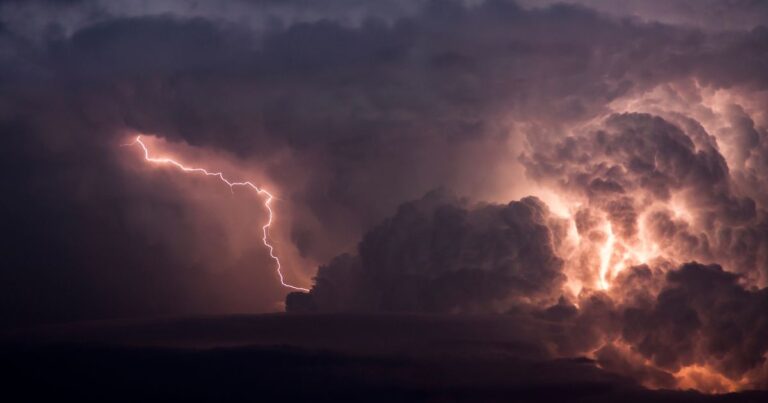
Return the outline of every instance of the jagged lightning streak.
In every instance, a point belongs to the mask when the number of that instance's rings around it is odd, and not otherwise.
[[[269,241],[268,231],[273,221],[273,211],[270,205],[274,198],[273,195],[266,190],[255,185],[251,181],[233,182],[225,177],[222,172],[211,172],[203,168],[188,167],[181,163],[173,159],[165,157],[152,157],[146,144],[142,141],[141,136],[137,136],[133,142],[125,146],[137,145],[141,147],[146,161],[154,164],[171,165],[186,173],[197,173],[217,177],[232,190],[236,187],[247,187],[253,189],[260,195],[266,195],[264,205],[268,212],[268,220],[262,227],[262,231],[263,235],[262,240],[264,245],[268,248],[270,256],[274,261],[276,265],[276,270],[281,284],[285,287],[296,290],[308,292],[309,289],[292,285],[286,282],[281,270],[281,263],[279,257],[275,254],[274,247]]]
[[[608,289],[610,284],[608,278],[611,260],[613,256],[614,247],[616,242],[615,236],[612,229],[611,223],[607,222],[605,231],[606,235],[606,240],[600,251],[600,258],[601,262],[599,272],[599,280],[598,285],[601,289],[606,290]]]

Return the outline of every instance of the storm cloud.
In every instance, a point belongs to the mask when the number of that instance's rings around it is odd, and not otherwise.
[[[520,303],[537,304],[556,301],[565,278],[562,272],[563,261],[555,255],[555,236],[548,227],[548,221],[552,219],[546,206],[538,199],[531,197],[505,205],[483,205],[470,207],[441,191],[434,191],[417,201],[402,205],[394,216],[371,230],[360,243],[357,254],[338,256],[328,264],[319,268],[315,286],[309,295],[289,294],[288,309],[295,310],[343,311],[347,310],[405,312],[503,312]]]
[[[0,312],[3,326],[117,317],[277,311],[414,312],[521,315],[540,324],[541,337],[556,356],[588,355],[603,366],[655,387],[690,387],[714,391],[765,386],[768,256],[768,15],[759,2],[671,2],[536,1],[289,1],[226,1],[220,8],[181,0],[140,6],[104,1],[0,2],[0,132],[4,196]],[[275,194],[276,221],[271,235],[290,283],[312,288],[307,294],[279,288],[271,257],[259,241],[266,212],[253,196],[206,181],[143,165],[137,149],[123,146],[140,133],[165,153],[258,182]]]

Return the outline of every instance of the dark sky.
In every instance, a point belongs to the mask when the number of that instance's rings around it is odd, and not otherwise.
[[[768,190],[768,2],[747,0],[601,1],[440,1],[272,0],[209,2],[172,0],[160,2],[63,1],[0,1],[0,159],[3,172],[0,327],[114,318],[299,311],[414,312],[470,314],[511,314],[541,318],[578,331],[579,337],[550,341],[555,355],[589,354],[646,385],[715,391],[768,386]],[[313,289],[301,295],[281,286],[260,233],[267,213],[260,197],[241,189],[231,192],[219,181],[145,163],[137,146],[124,146],[141,133],[155,153],[225,173],[233,180],[250,180],[274,193],[275,221],[270,234],[288,283]]]

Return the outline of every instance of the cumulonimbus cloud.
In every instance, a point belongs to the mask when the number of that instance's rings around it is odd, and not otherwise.
[[[318,275],[312,292],[288,296],[288,309],[444,312],[517,312],[571,330],[568,338],[543,337],[559,355],[589,354],[605,365],[655,386],[697,387],[706,391],[765,386],[765,289],[768,279],[768,121],[767,30],[762,7],[746,1],[727,9],[703,1],[695,20],[679,13],[689,1],[668,2],[674,19],[643,3],[633,18],[599,2],[547,6],[506,1],[362,2],[339,0],[304,8],[305,2],[239,2],[217,11],[168,1],[153,11],[99,2],[3,2],[0,6],[0,124],[5,186],[13,196],[1,199],[7,216],[2,283],[14,285],[0,296],[4,324],[104,317],[211,312],[275,311],[285,292],[275,287],[263,250],[231,247],[248,237],[242,221],[223,213],[247,211],[196,183],[138,171],[129,156],[115,151],[127,133],[142,132],[166,139],[173,148],[266,180],[274,187],[279,223],[274,233],[296,277]],[[442,184],[467,200],[441,192],[422,195]]]

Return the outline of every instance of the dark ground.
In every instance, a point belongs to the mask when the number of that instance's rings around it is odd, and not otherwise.
[[[551,359],[528,335],[527,324],[501,317],[475,317],[392,315],[264,315],[83,323],[4,332],[1,349],[3,401],[247,401],[260,402],[285,401],[340,402],[394,401],[541,402],[585,401],[594,402],[768,402],[768,391],[711,396],[689,391],[654,391],[643,389],[631,380],[604,371],[587,358]]]

